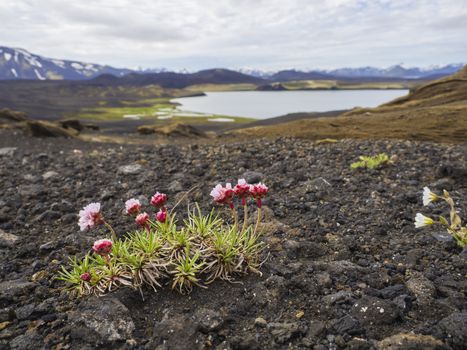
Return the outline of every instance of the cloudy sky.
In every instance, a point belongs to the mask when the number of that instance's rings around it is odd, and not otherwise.
[[[20,47],[47,57],[65,58],[124,67],[165,67],[173,69],[187,68],[191,70],[214,67],[276,69],[293,67],[303,69],[351,66],[387,66],[402,63],[407,66],[424,66],[467,61],[467,0],[280,0],[37,0],[0,0],[0,46]]]

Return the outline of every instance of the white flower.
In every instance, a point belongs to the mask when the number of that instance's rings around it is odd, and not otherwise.
[[[428,225],[432,225],[434,222],[434,220],[428,217],[427,217],[420,213],[417,213],[415,219],[415,227],[418,228],[423,227]]]
[[[428,187],[424,187],[423,190],[423,205],[426,206],[430,203],[435,201],[439,198],[438,197],[435,193],[431,192],[431,191]]]

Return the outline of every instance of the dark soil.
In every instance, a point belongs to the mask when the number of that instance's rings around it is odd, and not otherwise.
[[[220,144],[139,146],[89,143],[78,140],[28,138],[8,130],[0,130],[0,345],[0,349],[394,349],[465,349],[467,329],[466,290],[466,260],[460,248],[439,229],[414,229],[413,219],[416,213],[442,214],[444,206],[422,207],[421,194],[424,185],[436,191],[448,189],[458,205],[461,217],[467,219],[467,144],[450,145],[405,141],[342,140],[337,143],[317,145],[310,141],[287,138]],[[264,240],[268,245],[269,257],[262,267],[263,277],[252,275],[237,278],[238,283],[215,282],[206,289],[197,288],[188,296],[181,296],[167,286],[156,294],[146,289],[144,302],[137,291],[122,290],[104,297],[75,300],[64,293],[62,283],[53,279],[57,268],[71,256],[85,254],[95,239],[103,237],[104,231],[79,232],[76,213],[90,201],[101,201],[105,217],[123,233],[133,225],[122,213],[124,201],[130,197],[149,196],[158,190],[167,192],[174,203],[183,192],[196,185],[202,185],[190,198],[207,209],[211,208],[209,191],[218,182],[233,181],[240,177],[253,181],[263,180],[271,189],[265,204]],[[399,156],[396,165],[373,171],[352,171],[349,166],[361,155],[373,155],[381,152]]]

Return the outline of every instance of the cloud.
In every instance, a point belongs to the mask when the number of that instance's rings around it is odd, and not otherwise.
[[[61,0],[17,0],[0,2],[0,44],[24,48],[49,57],[65,58],[130,67],[138,66],[199,69],[216,66],[233,67],[246,66],[269,69],[292,67],[301,68],[373,65],[382,66],[403,62],[410,65],[423,65],[466,61],[467,47],[464,43],[467,32],[467,5],[466,1],[450,0],[408,1],[402,0],[335,0],[319,1],[297,0],[178,0],[174,1],[154,0],[102,0],[65,2]]]

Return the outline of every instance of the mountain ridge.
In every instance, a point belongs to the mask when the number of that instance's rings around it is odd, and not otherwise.
[[[49,58],[31,53],[25,49],[0,46],[0,80],[87,80],[94,79],[103,74],[118,77],[124,77],[130,74],[138,74],[139,78],[132,78],[138,81],[145,80],[149,81],[154,80],[155,74],[159,74],[159,78],[165,80],[172,76],[184,80],[190,80],[190,78],[196,78],[196,74],[202,76],[211,71],[216,71],[216,69],[207,69],[196,72],[190,72],[185,69],[178,72],[169,70],[165,68],[141,69],[116,68],[111,66],[84,62],[74,60]],[[345,67],[327,70],[319,69],[309,70],[285,69],[276,71],[256,69],[221,69],[227,72],[233,72],[244,75],[239,82],[243,83],[256,81],[258,84],[270,81],[318,80],[391,79],[434,79],[450,75],[462,68],[463,63],[422,68],[416,67],[405,68],[400,64],[385,68],[379,68],[370,66],[353,68]],[[149,75],[146,79],[140,77],[144,75]],[[212,80],[205,83],[217,83]],[[184,84],[174,84],[178,87]]]

